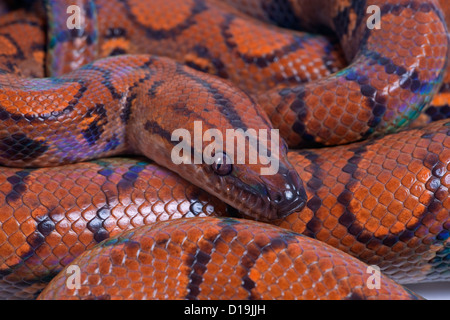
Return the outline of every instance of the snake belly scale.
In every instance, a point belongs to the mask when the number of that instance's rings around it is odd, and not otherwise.
[[[450,197],[450,120],[446,120],[449,37],[446,23],[448,4],[434,0],[321,0],[314,3],[304,0],[98,0],[56,1],[25,1],[23,6],[2,1],[0,21],[0,162],[0,265],[0,298],[34,298],[47,299],[414,299],[421,298],[397,283],[450,280]],[[260,175],[263,164],[227,164],[225,152],[217,152],[218,163],[175,164],[171,159],[172,133],[182,127],[194,135],[194,122],[202,122],[203,131],[212,129],[224,133],[230,129],[268,131],[278,128],[283,140],[265,150],[279,162],[279,172],[270,176]],[[85,16],[82,30],[66,30],[67,6],[75,4]],[[378,265],[383,272],[380,291],[366,286],[368,265]],[[67,287],[65,269],[75,263],[81,269],[81,290]],[[368,6],[380,7],[381,30],[366,27]],[[192,155],[201,154],[207,143],[189,145]],[[237,154],[246,152],[246,145],[237,145]],[[322,31],[319,35],[297,30]]]

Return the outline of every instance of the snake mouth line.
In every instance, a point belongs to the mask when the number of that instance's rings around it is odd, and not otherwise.
[[[295,179],[296,175],[287,169],[285,177],[286,181],[282,192],[278,188],[269,189],[267,185],[263,185],[261,192],[247,186],[241,182],[230,184],[225,186],[219,182],[215,185],[214,190],[216,194],[223,192],[223,190],[227,190],[227,198],[223,200],[238,210],[244,215],[250,218],[261,221],[271,221],[283,218],[295,212],[300,211],[306,206],[306,193],[300,182]]]
[[[276,208],[277,212],[277,218],[283,218],[297,211],[301,211],[305,206],[307,199],[306,192],[299,177],[297,172],[293,169],[288,169],[283,167],[280,168],[280,172],[283,176],[285,180],[285,184],[281,190],[277,190],[273,197],[273,193],[269,193],[271,200],[274,204]]]
[[[300,197],[296,199],[296,200],[285,205],[280,207],[281,206],[278,207],[277,218],[282,218],[286,217],[295,212],[303,210],[306,204],[306,200],[303,199],[305,198]]]

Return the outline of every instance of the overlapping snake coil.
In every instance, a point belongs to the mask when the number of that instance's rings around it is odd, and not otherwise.
[[[22,4],[0,1],[0,169],[0,299],[288,299],[420,299],[400,284],[450,280],[450,141],[448,57],[450,40],[445,18],[450,19],[450,7],[447,1],[425,0],[126,0],[26,1]],[[239,164],[236,157],[249,151],[247,143],[236,144],[231,161],[227,150],[215,150],[215,163],[176,164],[172,158],[174,130],[185,129],[194,137],[199,122],[202,134],[211,129],[224,135],[229,128],[247,133],[247,141],[269,142],[278,128],[282,139],[278,144],[266,144],[266,154],[280,165],[274,175],[261,175],[266,163]],[[210,141],[195,142],[186,140],[192,158],[202,153]],[[379,289],[369,285],[371,265],[382,270]],[[84,19],[81,28],[68,26],[77,24],[77,14]],[[79,280],[72,277],[71,270],[79,270]],[[379,13],[379,28],[371,24]]]

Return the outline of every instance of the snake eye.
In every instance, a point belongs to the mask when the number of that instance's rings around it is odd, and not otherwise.
[[[214,157],[215,161],[212,165],[212,168],[215,173],[221,176],[225,176],[230,174],[232,172],[232,168],[231,159],[223,152],[218,152]]]

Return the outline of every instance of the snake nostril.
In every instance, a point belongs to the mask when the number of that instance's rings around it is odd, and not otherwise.
[[[278,194],[274,195],[273,201],[277,204],[281,203],[283,201],[283,197],[281,193],[276,193]]]
[[[278,205],[283,202],[284,198],[282,192],[278,190],[275,190],[271,189],[269,190],[268,190],[270,201],[271,201],[275,204]]]
[[[291,202],[291,201],[295,201],[296,195],[295,193],[290,190],[287,190],[283,192],[276,192],[272,193],[270,197],[274,204],[279,205],[287,204]]]

